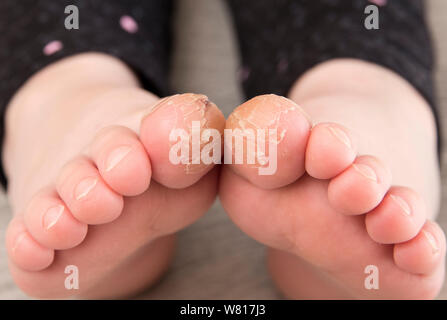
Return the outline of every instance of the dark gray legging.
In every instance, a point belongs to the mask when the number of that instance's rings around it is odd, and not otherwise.
[[[393,0],[379,8],[379,30],[368,30],[364,27],[365,9],[373,1],[361,0],[227,0],[232,13],[239,41],[242,59],[240,76],[247,98],[264,93],[286,95],[294,81],[309,68],[326,60],[339,57],[352,57],[376,63],[393,70],[409,81],[427,100],[437,115],[433,90],[433,55],[429,31],[425,21],[422,0]],[[169,0],[128,0],[124,1],[86,0],[57,1],[45,0],[0,0],[0,142],[4,134],[4,112],[8,102],[16,90],[34,73],[49,64],[64,57],[85,51],[100,51],[116,56],[128,64],[139,77],[145,88],[161,96],[169,94],[168,77],[171,41],[171,16],[176,3]],[[65,30],[65,5],[75,4],[80,10],[80,30]],[[138,30],[122,27],[121,22],[130,20],[138,25]],[[6,178],[2,169],[0,175],[1,182],[6,186]]]

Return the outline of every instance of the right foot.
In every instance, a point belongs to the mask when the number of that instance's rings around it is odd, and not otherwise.
[[[272,95],[266,95],[253,98],[235,109],[226,122],[226,129],[276,129],[281,138],[277,140],[277,171],[271,175],[258,175],[258,169],[262,165],[233,164],[224,166],[221,173],[219,195],[225,209],[236,224],[246,233],[269,247],[269,266],[274,280],[282,291],[290,298],[399,298],[434,298],[441,287],[444,273],[445,240],[443,232],[436,223],[428,221],[426,209],[421,196],[410,188],[391,186],[391,171],[379,158],[369,155],[357,156],[355,139],[346,127],[336,123],[320,123],[312,128],[308,118],[292,100]],[[375,265],[379,268],[380,290],[367,290],[364,286],[366,275],[363,270],[369,265]],[[335,109],[342,117],[349,118],[350,110],[335,97],[330,105],[319,114]]]
[[[75,294],[83,297],[106,298],[132,294],[152,283],[162,274],[171,259],[174,240],[172,235],[202,216],[213,202],[217,191],[217,170],[205,165],[174,165],[169,162],[169,133],[174,128],[191,129],[191,121],[201,121],[204,126],[222,131],[225,119],[219,109],[203,95],[187,94],[173,96],[162,100],[136,87],[136,83],[126,68],[113,59],[99,55],[81,55],[55,64],[33,78],[11,103],[8,118],[8,139],[5,148],[5,163],[9,179],[8,193],[15,214],[7,230],[6,243],[12,276],[19,287],[32,297],[61,298]],[[91,65],[103,67],[105,79],[109,70],[116,70],[116,82],[125,82],[125,88],[119,88],[116,84],[87,88],[76,95],[59,100],[55,97],[36,95],[42,82],[51,88],[52,78],[55,86],[76,77],[76,69],[70,78],[64,78],[64,73],[75,65],[87,72]],[[66,290],[64,283],[67,276],[64,272],[67,265],[75,265],[79,271],[79,290]]]

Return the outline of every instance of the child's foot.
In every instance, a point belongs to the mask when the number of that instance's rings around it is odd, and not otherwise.
[[[8,119],[8,140],[6,148],[6,162],[9,179],[9,194],[15,214],[8,228],[6,242],[12,275],[19,287],[32,296],[58,298],[79,294],[85,297],[105,298],[131,294],[154,282],[166,269],[173,252],[173,234],[199,218],[213,202],[217,191],[217,171],[210,165],[174,165],[169,162],[170,132],[177,127],[190,131],[192,121],[200,121],[205,127],[223,130],[224,118],[218,108],[203,95],[187,94],[172,96],[161,101],[153,95],[132,86],[124,88],[94,87],[56,105],[52,110],[46,105],[40,110],[29,107],[26,115],[18,104],[27,102],[31,97],[29,91],[13,101]],[[77,67],[102,65],[105,70],[117,69],[118,76],[129,77],[121,64],[108,57],[89,55],[73,58]],[[76,266],[79,272],[79,290],[67,290],[65,286],[65,267]],[[67,67],[73,62],[69,59],[51,67],[29,83],[33,86]],[[37,95],[35,104],[42,103]]]
[[[444,271],[445,241],[443,232],[436,223],[429,220],[434,218],[437,206],[436,156],[432,120],[422,101],[410,86],[390,72],[369,64],[350,61],[338,61],[320,66],[301,81],[292,93],[292,98],[301,102],[317,125],[312,128],[307,115],[291,100],[273,95],[259,96],[238,107],[226,122],[226,128],[277,129],[277,171],[272,175],[258,175],[259,165],[238,164],[223,167],[220,184],[220,197],[224,207],[234,222],[250,236],[272,248],[269,252],[269,266],[275,283],[290,298],[434,298],[443,283]],[[365,281],[372,269],[367,269],[371,265],[378,267],[378,290],[365,288]]]

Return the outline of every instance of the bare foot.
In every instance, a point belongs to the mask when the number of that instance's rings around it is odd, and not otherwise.
[[[223,130],[224,116],[204,95],[186,94],[161,99],[139,88],[134,77],[122,63],[110,57],[99,54],[85,54],[66,59],[43,70],[30,80],[15,97],[9,108],[7,120],[7,141],[4,152],[9,184],[8,193],[15,214],[8,228],[6,242],[12,275],[19,287],[32,296],[50,298],[62,298],[76,293],[83,297],[108,298],[132,294],[152,283],[165,271],[173,253],[175,232],[190,224],[204,214],[214,200],[217,190],[217,172],[212,165],[174,165],[169,162],[169,134],[173,128],[191,129],[191,121],[199,121],[207,127]],[[79,291],[66,290],[64,283],[67,276],[64,272],[67,265],[75,265],[79,271]]]
[[[312,127],[307,114],[292,100],[272,95],[259,96],[239,106],[227,120],[226,128],[275,129],[281,137],[277,141],[277,171],[274,175],[260,176],[257,169],[262,165],[233,164],[224,167],[221,176],[219,195],[224,207],[234,222],[249,235],[269,247],[269,266],[274,280],[285,295],[291,298],[398,298],[434,298],[442,285],[444,276],[445,238],[443,232],[433,220],[438,208],[438,174],[436,160],[436,141],[432,116],[425,102],[407,83],[391,72],[371,64],[350,60],[326,62],[303,77],[291,92],[291,98],[301,103],[316,125]],[[365,268],[370,265],[378,266],[379,274],[379,290],[369,290],[365,286]]]

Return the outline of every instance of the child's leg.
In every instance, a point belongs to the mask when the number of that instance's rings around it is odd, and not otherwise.
[[[274,280],[287,296],[297,298],[429,298],[435,297],[443,283],[445,246],[444,234],[434,222],[439,207],[439,174],[436,145],[436,127],[430,105],[408,82],[412,83],[431,102],[430,72],[430,52],[413,54],[413,44],[406,47],[409,37],[425,50],[429,47],[416,2],[408,2],[409,6],[400,8],[396,3],[390,8],[382,8],[386,12],[381,21],[391,28],[399,17],[415,12],[410,26],[419,30],[406,30],[396,38],[397,31],[381,30],[378,48],[374,32],[352,30],[354,21],[361,21],[361,10],[349,10],[361,5],[359,1],[308,2],[304,12],[296,11],[296,1],[280,1],[282,10],[310,23],[306,14],[311,14],[316,23],[308,31],[298,20],[282,19],[290,28],[291,35],[281,27],[277,29],[285,38],[273,35],[264,39],[283,39],[274,49],[288,57],[288,69],[250,68],[254,79],[246,79],[246,90],[250,95],[277,87],[275,91],[282,94],[290,88],[289,98],[301,105],[316,127],[310,130],[311,125],[301,111],[292,102],[272,96],[258,97],[239,107],[227,121],[227,127],[276,128],[285,135],[278,145],[278,170],[273,176],[261,177],[245,165],[226,167],[221,177],[220,197],[231,218],[248,234],[272,248],[269,253],[269,266]],[[379,268],[379,290],[366,290],[365,285],[365,269],[370,264]],[[318,64],[322,60],[344,56],[367,59],[388,66],[408,79],[378,65],[354,59],[337,59]],[[311,69],[297,81],[288,82],[281,75],[306,68]],[[321,29],[317,23],[330,18],[334,21],[330,29]],[[394,56],[395,62],[384,60],[383,55]],[[252,33],[248,46],[259,39]],[[271,72],[271,76],[259,77],[259,72]],[[371,41],[366,55],[363,42]],[[242,12],[238,18],[249,24]],[[249,63],[249,55],[246,50],[244,62]],[[255,85],[265,78],[267,85]],[[245,195],[241,202],[238,197],[243,191]],[[299,39],[291,43],[292,34]],[[366,38],[357,38],[362,33]],[[302,75],[296,72],[295,79]]]
[[[172,256],[174,244],[174,233],[199,218],[213,202],[217,187],[217,172],[212,166],[171,164],[168,157],[171,144],[169,138],[171,130],[177,128],[190,130],[191,122],[196,120],[210,128],[223,129],[224,119],[219,110],[204,95],[184,94],[161,100],[154,94],[140,88],[135,74],[121,61],[108,55],[96,53],[85,53],[66,58],[47,66],[22,85],[9,104],[6,119],[6,138],[3,150],[5,172],[8,179],[8,195],[15,214],[7,230],[6,242],[11,272],[16,283],[28,294],[39,297],[60,298],[78,294],[84,297],[105,298],[132,294],[155,281],[165,270]],[[142,19],[137,34],[124,33],[122,43],[108,42],[107,36],[98,43],[90,37],[95,49],[113,53],[134,46],[135,52],[129,53],[138,65],[133,65],[151,87],[162,88],[165,82],[145,66],[154,64],[157,57],[144,45],[138,46],[153,29],[147,30]],[[118,18],[110,20],[101,15],[97,17],[105,29],[90,29],[91,33],[113,32],[120,38],[119,23]],[[77,266],[79,273],[79,290],[66,290],[65,281],[69,275],[64,272],[68,265]],[[126,2],[125,12],[142,12],[140,8]],[[76,43],[75,33],[60,40],[66,43]],[[59,59],[72,53],[65,47],[67,51],[59,51]],[[116,2],[110,2],[106,12],[114,11]],[[42,63],[42,57],[35,55],[36,63]],[[151,12],[157,17],[164,17],[164,13]],[[149,5],[152,1],[140,2]]]

